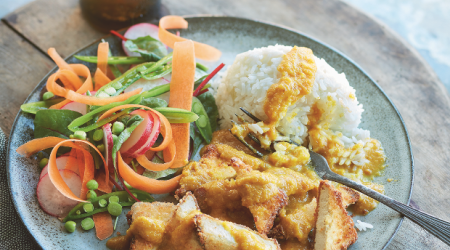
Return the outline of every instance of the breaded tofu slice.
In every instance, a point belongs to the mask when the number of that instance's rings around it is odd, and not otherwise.
[[[357,233],[354,227],[354,223],[352,219],[348,214],[345,208],[343,196],[329,181],[321,181],[319,187],[318,203],[317,205],[315,217],[316,218],[315,229],[314,250],[335,250],[346,249],[357,240]]]
[[[208,215],[201,214],[195,216],[194,221],[197,228],[199,238],[201,243],[205,250],[214,250],[218,249],[225,250],[235,250],[243,248],[248,249],[254,249],[281,250],[280,246],[276,240],[267,238],[266,236],[258,233],[244,226],[230,222],[218,220]]]
[[[173,215],[177,206],[172,203],[160,202],[155,202],[151,203],[147,202],[137,202],[131,206],[131,210],[128,212],[127,217],[128,224],[131,225],[133,221],[141,217],[150,219],[158,221],[158,225],[164,228],[168,223],[173,216]],[[130,245],[130,249],[135,250],[156,250],[159,245],[146,240],[135,233]]]
[[[166,227],[164,236],[162,242],[157,249],[173,249],[198,250],[202,250],[195,228],[194,220],[194,216],[201,213],[198,206],[197,202],[194,196],[191,192],[188,192],[179,203],[173,216]]]

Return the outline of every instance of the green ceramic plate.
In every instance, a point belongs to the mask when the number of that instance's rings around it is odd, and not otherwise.
[[[220,61],[230,65],[237,54],[258,47],[278,44],[303,46],[311,48],[316,56],[323,58],[339,72],[344,72],[350,84],[355,88],[358,99],[364,106],[365,111],[362,118],[361,128],[371,130],[371,136],[381,141],[386,153],[388,166],[383,177],[378,177],[375,181],[385,185],[387,195],[404,203],[409,203],[413,180],[413,157],[407,132],[402,119],[396,108],[383,91],[364,71],[348,58],[334,49],[299,32],[274,25],[246,19],[230,17],[198,16],[187,18],[190,29],[181,31],[181,36],[217,47],[224,53]],[[8,163],[9,181],[15,206],[24,223],[40,246],[45,249],[106,249],[105,242],[96,239],[94,230],[83,232],[79,227],[75,233],[69,234],[64,231],[62,223],[55,218],[48,215],[40,209],[35,193],[39,175],[36,159],[28,159],[19,155],[14,151],[22,144],[33,139],[33,116],[20,112],[16,118],[10,137],[9,151],[7,157]],[[367,216],[360,218],[356,218],[374,225],[374,229],[359,233],[358,241],[350,249],[383,249],[390,241],[400,226],[402,219],[400,215],[381,204],[377,209]],[[104,38],[109,42],[114,55],[123,55],[119,39],[109,36]],[[35,88],[25,102],[33,102],[38,100],[39,94],[47,80],[48,75]],[[80,55],[96,55],[98,41],[74,53]],[[128,227],[123,214],[118,224],[118,231],[124,234]],[[70,55],[66,60],[70,63],[81,63]],[[92,72],[96,66],[92,64],[87,64]],[[388,177],[397,181],[387,182]],[[55,73],[55,69],[48,74]],[[218,62],[210,66],[216,66]]]

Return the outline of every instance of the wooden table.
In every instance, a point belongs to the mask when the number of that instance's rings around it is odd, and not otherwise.
[[[380,23],[341,1],[335,0],[240,0],[216,1],[192,0],[188,1],[162,0],[172,15],[211,14],[237,16],[261,20],[291,27],[320,40],[343,52],[363,68],[382,87],[398,108],[404,119],[410,135],[415,159],[415,183],[411,202],[411,206],[450,221],[450,185],[445,184],[450,177],[450,146],[450,101],[446,90],[432,70],[412,47],[407,44],[396,34]],[[7,16],[0,25],[0,126],[7,135],[21,104],[44,75],[55,66],[44,51],[53,45],[64,57],[95,40],[105,35],[95,30],[83,19],[77,0],[37,0]],[[412,222],[406,219],[388,249],[447,249],[448,247]]]

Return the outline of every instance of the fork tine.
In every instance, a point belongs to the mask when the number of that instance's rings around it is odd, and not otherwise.
[[[229,128],[230,133],[237,139],[247,147],[254,153],[260,157],[263,157],[264,155],[253,147],[253,146],[248,143],[244,140],[240,138],[240,137],[233,134]]]
[[[261,119],[258,118],[246,110],[244,108],[240,107],[240,110],[244,112],[245,114],[251,118],[256,122],[261,122]]]

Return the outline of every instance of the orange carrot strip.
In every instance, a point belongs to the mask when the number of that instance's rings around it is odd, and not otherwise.
[[[115,102],[120,102],[125,100],[134,95],[139,94],[142,90],[142,88],[139,88],[139,89],[112,97],[104,98],[100,98],[92,96],[86,96],[75,92],[70,90],[67,93],[65,97],[70,100],[73,101],[90,105],[100,105],[100,106]]]
[[[93,85],[89,69],[85,65],[81,64],[70,64],[70,66],[74,71],[76,73],[77,77],[80,76],[86,78],[85,82],[76,90],[77,93],[82,94],[86,93],[88,91],[93,91]],[[52,109],[59,109],[68,103],[72,101],[70,100],[65,100],[61,102],[50,107]],[[47,83],[47,87],[48,89],[50,84],[52,88],[54,86],[55,86],[57,78],[51,80],[49,76],[49,81],[48,80]],[[63,71],[62,73],[59,73],[56,77],[64,75]],[[50,83],[48,82],[50,81],[54,81]]]
[[[160,119],[161,123],[161,133],[164,138],[163,142],[157,147],[156,148],[152,148],[149,150],[154,151],[160,151],[167,147],[172,140],[173,138],[172,134],[172,130],[170,122],[168,121],[166,117],[157,111],[150,108],[142,105],[128,104],[129,105],[124,105],[118,106],[109,110],[100,116],[98,120],[99,121],[108,117],[115,112],[122,109],[133,108],[140,108],[148,110],[152,112],[157,115]]]
[[[106,76],[107,70],[107,64],[108,58],[109,46],[108,42],[103,42],[98,45],[97,56],[97,68],[100,69]]]
[[[181,175],[173,178],[169,180],[156,180],[148,178],[137,173],[129,166],[124,162],[119,151],[118,154],[118,170],[121,177],[134,188],[150,193],[157,194],[162,194],[170,192],[175,190],[178,185]]]
[[[95,86],[95,90],[97,90],[99,89],[110,82],[112,81],[105,75],[106,74],[99,69],[101,68],[97,68],[97,69],[94,75]]]
[[[40,138],[32,140],[22,145],[18,148],[17,148],[16,152],[26,157],[29,157],[34,154],[40,151],[45,149],[54,147],[54,146],[63,141],[65,141],[65,139],[57,137],[47,137],[43,138]]]
[[[166,16],[161,18],[159,24],[159,31],[158,35],[161,42],[162,42],[170,48],[174,48],[176,42],[180,42],[188,40],[188,39],[183,38],[169,32],[167,29],[188,29],[188,23],[183,17],[177,16]],[[198,42],[194,42],[195,52],[195,57],[206,60],[210,61],[214,61],[218,60],[221,56],[221,52],[217,49],[211,46]]]
[[[78,90],[83,84],[83,83],[77,74],[73,71],[65,69],[58,71],[59,79],[61,79],[66,89],[68,88],[66,85],[66,84],[72,86],[72,90]]]
[[[114,231],[113,226],[113,221],[111,215],[107,212],[102,212],[93,215],[94,224],[95,224],[96,235],[99,240],[103,240],[109,237],[113,234]]]
[[[191,110],[195,70],[194,45],[192,41],[176,42],[175,47],[173,52],[171,88],[170,93],[169,107],[179,108],[187,110]],[[183,124],[172,124],[172,132],[176,148],[176,154],[174,164],[170,167],[175,168],[184,166],[188,161],[190,141],[190,123],[185,123]]]
[[[113,183],[109,181],[109,177],[108,179],[107,175],[105,179],[105,173],[103,172],[101,172],[96,175],[95,179],[98,183],[98,190],[99,190],[105,193],[109,193],[112,191]]]
[[[169,168],[172,166],[175,159],[176,153],[176,149],[174,141],[172,140],[168,147],[163,151],[164,159],[166,162],[162,164],[158,163],[155,163],[149,160],[146,155],[141,155],[136,158],[136,159],[141,166],[149,170],[156,171],[161,171]]]
[[[63,179],[57,167],[56,162],[56,153],[60,146],[69,146],[83,151],[84,154],[85,149],[78,145],[73,142],[78,140],[69,141],[71,140],[66,140],[56,144],[51,153],[49,158],[48,169],[48,174],[52,183],[54,184],[58,191],[65,196],[70,199],[81,202],[86,202],[82,197],[87,195],[82,193],[78,198],[70,189]],[[81,191],[87,187],[85,187],[84,177],[82,177],[82,184]]]
[[[64,69],[66,69],[72,71],[72,69],[66,61],[56,52],[55,48],[49,48],[47,52],[52,59],[61,70]]]

